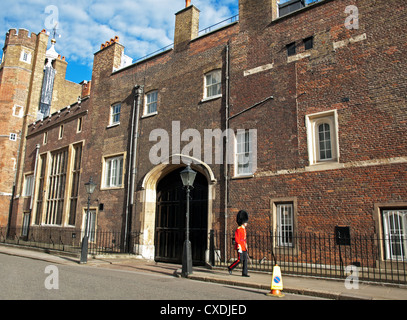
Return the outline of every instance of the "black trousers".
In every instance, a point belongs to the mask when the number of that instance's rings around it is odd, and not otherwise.
[[[243,265],[242,271],[242,275],[248,275],[248,268],[247,270],[248,264],[247,265],[248,260],[247,251],[243,251],[242,253],[238,253],[238,259],[229,266],[228,268],[231,272],[241,261]]]

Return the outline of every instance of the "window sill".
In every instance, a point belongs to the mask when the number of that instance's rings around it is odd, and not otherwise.
[[[253,178],[254,176],[254,174],[247,174],[243,175],[236,175],[230,178],[233,180],[240,179],[246,179]]]
[[[107,129],[115,127],[120,125],[120,122],[112,124],[111,124],[106,127]]]
[[[287,57],[287,63],[288,63],[300,60],[311,56],[311,53],[312,49],[309,49],[309,50],[299,53],[292,55]]]
[[[339,162],[335,160],[334,161],[318,162],[305,167],[305,171],[317,171],[328,170],[339,169],[344,168],[344,164]]]
[[[222,97],[222,94],[218,94],[220,95],[210,96],[212,97],[207,97],[202,99],[201,102],[202,103],[210,101],[215,100]]]
[[[103,186],[105,187],[100,188],[100,191],[116,190],[119,190],[124,188],[123,186],[113,187],[109,187]]]
[[[143,119],[144,118],[148,118],[156,115],[159,113],[156,111],[148,114],[143,115],[141,118]]]

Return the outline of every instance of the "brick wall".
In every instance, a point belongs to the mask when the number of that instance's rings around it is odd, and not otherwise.
[[[167,51],[157,56],[111,74],[113,61],[123,50],[121,45],[117,43],[98,52],[95,56],[91,93],[91,121],[92,139],[86,146],[86,165],[91,175],[97,179],[98,185],[102,185],[101,166],[103,156],[122,153],[129,159],[129,142],[128,137],[131,131],[131,118],[134,105],[134,85],[142,85],[146,94],[154,90],[158,90],[158,107],[157,114],[141,118],[139,123],[138,162],[136,183],[138,192],[136,198],[140,202],[140,186],[147,173],[155,167],[149,160],[149,151],[158,142],[149,140],[150,134],[154,129],[160,128],[167,131],[171,141],[172,133],[172,121],[180,121],[180,131],[190,128],[196,128],[203,138],[203,130],[219,128],[223,130],[222,123],[218,120],[223,116],[224,101],[220,98],[208,101],[203,101],[204,74],[215,69],[224,69],[225,44],[236,31],[236,25],[213,34],[193,40],[181,49]],[[126,189],[110,190],[102,190],[97,189],[95,196],[104,204],[104,210],[100,216],[100,227],[118,227],[118,221],[123,222],[126,202]],[[109,127],[109,115],[110,105],[121,102],[120,126]],[[139,228],[142,208],[138,201],[133,219],[133,230]],[[214,209],[218,220],[220,190],[217,185]],[[216,173],[216,178],[220,177],[221,166],[210,166]],[[145,95],[143,94],[141,105],[141,116],[143,116]],[[125,163],[126,181],[128,172],[128,163]],[[181,142],[180,150],[189,142]]]
[[[98,227],[117,230],[122,227],[126,218],[127,183],[129,172],[131,120],[135,103],[134,85],[142,85],[145,94],[157,89],[158,105],[156,114],[141,117],[139,124],[136,182],[136,203],[131,219],[133,229],[153,233],[154,217],[147,224],[144,220],[147,214],[152,215],[156,207],[146,210],[147,197],[144,183],[153,170],[157,181],[170,171],[157,172],[149,157],[149,151],[158,142],[149,140],[150,132],[159,128],[166,130],[172,139],[172,121],[180,121],[180,132],[190,128],[196,129],[203,138],[203,129],[225,129],[226,105],[230,107],[230,127],[234,129],[257,129],[257,170],[252,177],[234,177],[234,165],[228,166],[228,228],[231,232],[235,226],[235,215],[239,209],[248,209],[250,216],[250,225],[253,231],[269,231],[274,226],[273,203],[292,201],[295,205],[295,230],[309,232],[332,232],[335,225],[349,225],[352,232],[378,233],[374,208],[397,206],[407,203],[406,106],[405,94],[406,78],[406,37],[403,29],[406,21],[406,6],[403,1],[376,1],[374,7],[371,1],[325,0],[281,18],[260,8],[259,3],[275,10],[274,1],[241,1],[240,22],[188,42],[173,50],[169,50],[116,72],[125,47],[116,40],[104,46],[95,55],[91,89],[87,107],[89,113],[83,132],[84,146],[82,184],[92,176],[97,185],[92,205],[105,204],[98,214]],[[338,154],[336,160],[317,164],[311,163],[306,117],[325,111],[336,113]],[[210,228],[224,230],[225,199],[224,166],[213,164],[208,166],[214,174]],[[124,185],[119,188],[103,189],[103,157],[124,154]],[[204,74],[215,69],[222,69],[222,97],[210,100],[203,100]],[[345,7],[355,4],[359,10],[359,28],[350,30],[345,27]],[[121,102],[120,125],[109,126],[110,107]],[[297,54],[287,57],[286,45],[295,42]],[[314,36],[314,48],[305,51],[304,39]],[[86,197],[82,188],[79,208],[86,207]],[[226,61],[230,65],[230,77],[227,83]],[[27,154],[26,167],[30,166],[33,160]],[[32,135],[29,150],[37,143]],[[77,137],[73,134],[66,137],[71,142]],[[195,169],[206,170],[203,165],[196,165]],[[49,145],[45,148],[57,148],[62,145]],[[181,141],[181,149],[190,141]],[[230,101],[226,90],[227,84],[230,89]]]
[[[378,1],[373,4],[368,1],[338,1],[323,2],[269,23],[261,34],[254,32],[239,35],[236,44],[232,43],[232,61],[242,62],[238,64],[232,64],[231,87],[232,104],[231,113],[236,113],[271,95],[275,98],[232,120],[230,126],[258,129],[258,170],[254,178],[232,180],[230,187],[230,201],[233,213],[242,208],[248,208],[251,213],[253,229],[265,231],[272,227],[270,199],[297,198],[297,230],[333,232],[334,225],[342,224],[351,226],[351,232],[374,233],[374,206],[379,203],[405,203],[407,198],[406,189],[406,140],[402,138],[406,133],[406,102],[405,98],[406,68],[402,62],[406,59],[406,37],[403,27],[407,18],[406,5],[401,1]],[[310,166],[308,155],[307,129],[305,123],[305,116],[335,109],[338,115],[339,163],[340,169],[323,170]],[[344,9],[349,5],[356,5],[359,10],[359,29],[348,30],[344,25],[347,15]],[[269,70],[244,77],[243,72],[272,62],[273,67]],[[296,42],[297,50],[296,60],[289,62],[285,45]],[[303,39],[314,35],[314,47],[306,58]],[[234,226],[234,216],[230,223]]]
[[[29,125],[27,130],[26,153],[23,165],[22,179],[23,183],[25,174],[33,174],[35,170],[37,146],[39,146],[37,164],[37,170],[40,170],[39,160],[44,154],[47,158],[47,164],[46,171],[50,172],[51,161],[52,153],[65,148],[72,149],[73,146],[79,143],[86,145],[87,137],[89,133],[87,129],[88,115],[88,105],[89,99],[85,99],[81,104],[77,103],[53,113],[50,117],[35,122]],[[23,213],[30,211],[30,203],[31,197],[21,196],[15,199],[13,206],[13,216],[11,226],[21,226]],[[68,182],[64,189],[64,205],[66,209],[63,213],[63,226],[67,225],[69,210],[69,202],[73,183],[70,179],[73,161],[72,150],[70,150],[66,161],[69,162],[67,166],[68,170],[66,177]],[[78,201],[82,200],[86,203],[87,197],[84,185],[89,179],[87,175],[81,173],[79,184],[79,197]],[[38,200],[38,192],[44,192],[44,216],[46,211],[46,201],[50,188],[47,177],[43,190],[39,190],[38,178],[40,174],[37,171],[36,191],[35,200]],[[82,213],[83,206],[77,206],[76,228],[81,228],[82,224]],[[36,204],[34,200],[31,216],[31,222],[35,222]],[[82,126],[82,130],[78,130],[78,122],[81,118]],[[60,136],[61,125],[64,133]],[[82,159],[82,167],[84,162],[85,164],[86,159]],[[46,134],[46,139],[43,138]]]
[[[0,69],[0,94],[2,98],[0,102],[0,123],[3,130],[0,134],[5,136],[15,132],[21,138],[14,142],[1,137],[2,151],[0,158],[0,165],[2,172],[0,180],[0,192],[11,194],[13,185],[15,183],[15,197],[20,197],[24,182],[23,175],[24,169],[23,165],[26,155],[25,138],[27,134],[27,126],[36,120],[42,86],[45,55],[49,38],[44,30],[37,34],[31,33],[24,29],[10,29],[6,36],[3,59]],[[65,80],[67,62],[59,57],[54,63],[57,72],[54,87],[52,106],[52,112],[59,110],[76,101],[82,90],[82,86]],[[0,216],[4,218],[0,224],[7,219],[10,196],[0,196],[1,207]],[[27,62],[21,61],[22,50],[31,56]],[[21,113],[17,116],[13,115],[14,106],[22,107]]]

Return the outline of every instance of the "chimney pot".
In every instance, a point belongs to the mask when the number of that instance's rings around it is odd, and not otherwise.
[[[186,0],[186,7],[190,6],[191,4],[191,0]]]

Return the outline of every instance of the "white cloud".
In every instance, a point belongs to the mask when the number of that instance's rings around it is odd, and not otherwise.
[[[126,48],[126,54],[136,59],[172,43],[174,35],[175,13],[184,8],[185,0],[92,0],[88,1],[80,0],[67,1],[63,0],[55,0],[51,3],[47,0],[1,0],[0,5],[0,45],[3,45],[6,32],[11,28],[24,28],[36,33],[45,28],[44,22],[47,18],[46,7],[52,4],[58,8],[59,16],[58,32],[63,36],[57,40],[56,50],[69,61],[78,61],[85,65],[91,65],[93,60],[93,54],[99,50],[101,44],[117,35],[120,37],[120,41]],[[200,30],[216,23],[237,13],[238,0],[192,0],[192,4],[200,10]]]

